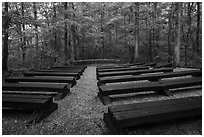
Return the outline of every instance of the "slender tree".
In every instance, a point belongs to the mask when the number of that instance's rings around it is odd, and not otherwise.
[[[198,55],[199,53],[199,47],[200,39],[199,41],[200,29],[201,31],[200,26],[200,2],[197,2],[197,26],[196,39],[196,47]]]
[[[104,34],[103,29],[103,24],[104,20],[103,22],[104,18],[104,3],[101,3],[101,11],[100,9],[101,14],[100,12],[101,16],[100,14],[101,18],[100,24],[101,26],[101,35],[102,33],[101,38],[102,52],[102,57],[104,60],[104,47],[105,49],[104,45],[105,47],[104,43],[104,39],[103,32]]]
[[[172,48],[171,44],[172,30],[172,16],[173,12],[172,5],[170,6],[170,10],[168,14],[168,63],[172,62]]]
[[[22,50],[22,64],[24,64],[25,58],[26,44],[26,38],[25,29],[25,25],[26,24],[22,23],[22,27],[23,33],[22,32],[23,36],[23,40],[21,48]],[[21,2],[21,12],[24,19],[25,14],[24,11],[25,8],[24,7],[24,2]]]
[[[68,58],[68,52],[67,47],[68,43],[67,34],[68,36],[67,22],[65,21],[64,28],[65,32],[64,33],[64,47],[65,61],[64,63],[67,64]],[[67,2],[64,2],[64,8],[66,13],[65,14],[64,19],[66,19],[64,20],[68,19],[67,12]]]
[[[177,10],[177,17],[176,32],[177,35],[176,39],[176,43],[174,47],[174,66],[180,66],[180,54],[181,40],[181,2],[179,2],[176,4]]]
[[[37,15],[36,2],[33,2],[33,9],[34,15],[35,23],[34,27],[35,25],[35,35],[36,39],[35,43],[36,47],[36,53],[38,53],[38,31],[37,18],[38,20]]]
[[[135,40],[134,55],[134,62],[136,62],[139,56],[139,2],[135,2]]]
[[[3,71],[7,71],[8,69],[8,64],[7,66],[8,58],[8,51],[9,39],[8,41],[9,33],[9,21],[8,8],[8,4],[9,6],[8,2],[5,2],[4,5],[4,15],[3,30],[4,30],[3,33],[4,31],[3,36],[4,34],[3,39],[3,51],[2,55],[3,53],[2,63],[2,67]]]

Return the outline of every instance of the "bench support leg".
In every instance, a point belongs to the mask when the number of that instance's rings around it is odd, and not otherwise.
[[[56,103],[53,103],[50,107],[44,110],[37,111],[33,111],[35,112],[31,115],[31,119],[32,120],[28,121],[27,125],[32,125],[38,123],[43,119],[49,115],[56,110],[57,110],[58,106]]]
[[[128,129],[126,128],[117,128],[116,126],[111,119],[111,117],[108,113],[104,113],[104,119],[103,117],[105,124],[106,122],[107,127],[109,128],[111,133],[109,134],[114,135],[127,135],[128,133]]]
[[[168,90],[170,89],[163,89],[165,90],[156,91],[167,96],[173,96],[173,94]]]
[[[99,92],[98,91],[98,96],[102,103],[105,105],[109,104],[111,101],[109,96],[105,96],[101,94],[103,93]]]

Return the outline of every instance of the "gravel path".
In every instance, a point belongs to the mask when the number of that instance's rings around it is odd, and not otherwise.
[[[49,116],[36,125],[26,126],[26,123],[29,119],[32,113],[23,112],[21,111],[9,112],[3,111],[2,116],[2,134],[32,134],[37,135],[41,134],[46,135],[46,134],[53,135],[57,135],[61,134],[68,135],[106,135],[110,133],[103,121],[103,113],[107,111],[108,106],[104,106],[100,101],[97,96],[98,88],[96,84],[96,66],[89,66],[85,71],[77,83],[71,90],[70,94],[65,97],[64,99],[56,101],[58,105],[58,109]],[[182,121],[173,123],[159,124],[147,126],[132,128],[132,132],[130,129],[130,134],[202,134],[202,119],[196,119],[192,120],[188,118],[186,121]],[[130,96],[130,98],[123,98],[125,97],[117,98],[112,97],[112,105],[121,104],[128,104],[128,103],[145,101],[162,99],[166,99],[170,97],[156,94],[145,95],[141,94],[136,96]],[[177,95],[173,97],[180,97],[188,95],[190,96],[195,95],[202,95],[201,90],[197,90],[186,94],[186,92],[181,92]]]

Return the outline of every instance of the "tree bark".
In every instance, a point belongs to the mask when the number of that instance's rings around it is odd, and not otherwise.
[[[21,48],[22,50],[22,64],[24,64],[25,59],[26,45],[26,38],[25,29],[25,25],[26,24],[22,23],[23,35],[23,40]],[[24,2],[21,2],[21,8],[22,16],[24,17],[25,16],[24,13]]]
[[[172,8],[172,4],[171,6],[171,10],[168,16],[169,16],[168,19],[168,63],[172,62],[172,48],[171,44],[172,30],[172,13],[173,9]]]
[[[199,47],[200,39],[199,41],[200,27],[200,2],[197,2],[197,30],[196,35],[197,33],[196,38],[196,48],[198,55],[199,53]]]
[[[103,30],[103,26],[104,14],[103,9],[104,11],[104,6],[102,2],[101,7],[101,25],[100,23],[101,27],[101,36],[102,34],[101,38],[102,52],[102,59],[104,59],[104,41]]]
[[[74,60],[77,60],[78,58],[78,51],[77,53],[78,49],[77,51],[78,43],[77,45],[78,39],[78,37],[76,33],[77,33],[77,26],[73,24],[72,26],[71,24],[72,28],[73,42],[73,55],[74,53],[73,57],[74,55]],[[74,5],[73,1],[71,4],[72,6],[72,10],[75,11]],[[73,22],[75,19],[75,13],[73,13],[72,18]]]
[[[186,35],[185,44],[185,66],[187,66],[187,56],[188,58],[187,49],[189,41],[189,35],[191,35],[191,19],[192,21],[191,16],[191,11],[193,4],[191,5],[189,1],[188,6],[188,21],[187,22],[188,26],[188,30]]]
[[[132,63],[133,63],[134,59],[134,48],[131,44],[130,42],[129,44],[129,62]],[[131,5],[129,8],[130,12],[129,17],[129,25],[131,25],[131,22],[133,17],[132,13],[133,15],[133,9]],[[128,35],[131,35],[132,31],[133,30],[129,29],[129,33],[131,33]]]
[[[55,30],[53,36],[54,34],[54,43],[50,43],[53,45],[52,47],[53,52],[56,45],[56,48],[58,46],[57,41],[57,34]],[[57,15],[56,10],[56,6],[54,5],[53,5],[54,19],[56,23]]]
[[[3,51],[2,56],[3,54],[2,61],[2,69],[3,71],[7,71],[8,69],[8,63],[7,65],[8,61],[8,45],[9,39],[8,41],[9,33],[9,23],[8,8],[8,2],[5,2],[4,4],[5,8],[4,6],[5,17],[5,21],[3,25],[4,32],[3,41]]]
[[[64,37],[64,49],[65,59],[64,64],[67,65],[68,57],[68,50],[67,49],[68,41],[67,37],[68,33],[67,24],[65,21],[64,30],[65,28]],[[67,9],[67,2],[64,2],[64,8],[66,12]],[[65,13],[64,19],[66,19],[64,20],[68,19],[67,13]]]
[[[38,30],[37,19],[37,15],[36,2],[33,2],[34,18],[35,20],[35,33],[36,39],[35,43],[36,47],[36,53],[38,53]]]
[[[134,62],[136,62],[139,56],[139,2],[135,2],[135,40],[134,55]]]
[[[180,54],[181,40],[180,42],[181,36],[181,2],[179,2],[176,4],[177,8],[177,17],[176,32],[177,36],[176,39],[176,43],[174,47],[174,66],[180,66]]]

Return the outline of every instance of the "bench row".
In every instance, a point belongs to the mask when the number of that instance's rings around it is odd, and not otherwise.
[[[24,73],[24,77],[10,77],[5,79],[6,83],[2,83],[2,88],[3,92],[2,97],[2,107],[5,108],[18,108],[29,109],[33,110],[36,115],[32,118],[30,122],[34,123],[38,122],[51,113],[57,109],[57,104],[53,102],[53,98],[54,96],[58,96],[62,99],[63,98],[70,92],[70,88],[74,86],[76,83],[76,79],[79,79],[80,75],[82,75],[83,70],[84,72],[85,67],[81,68],[76,68],[76,70],[74,66],[72,69],[76,72],[70,72],[73,70],[69,70],[65,69],[68,67],[64,67],[60,68],[47,70],[39,70],[36,72],[30,72]],[[74,76],[70,77],[70,74]],[[26,77],[26,76],[30,76],[31,77]]]
[[[113,134],[127,134],[128,128],[128,127],[132,127],[144,124],[159,122],[172,120],[182,118],[184,118],[196,116],[202,116],[202,96],[196,96],[192,97],[180,98],[175,99],[171,99],[156,101],[143,102],[139,103],[120,105],[116,105],[108,107],[108,112],[104,114],[104,120],[108,127],[112,130]]]
[[[105,85],[99,86],[99,90],[98,95],[103,104],[108,104],[110,101],[109,95],[124,94],[140,92],[153,91],[170,96],[172,94],[170,91],[170,89],[186,87],[201,85],[202,85],[202,77],[191,77],[189,78],[178,79],[168,80],[163,80],[156,82],[141,82],[134,84],[136,83],[121,84],[109,85]]]

